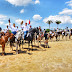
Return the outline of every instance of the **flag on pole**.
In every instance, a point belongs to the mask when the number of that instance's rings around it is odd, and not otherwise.
[[[10,24],[10,17],[8,21]]]
[[[29,19],[29,23],[30,25],[30,21]]]

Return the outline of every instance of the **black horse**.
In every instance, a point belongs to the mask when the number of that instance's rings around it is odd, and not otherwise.
[[[36,32],[38,36],[39,32],[38,26],[37,28],[33,28],[29,30],[24,39],[24,40],[28,41],[28,49],[30,45],[31,42],[32,49],[33,51],[33,44],[32,44],[34,37],[35,32]],[[22,41],[22,43],[23,43],[23,42]]]

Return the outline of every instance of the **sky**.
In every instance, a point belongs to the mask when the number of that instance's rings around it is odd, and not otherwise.
[[[64,29],[66,27],[72,28],[72,0],[0,0],[0,28],[1,26],[4,30],[8,24],[9,25],[8,21],[9,17],[11,21],[11,26],[14,22],[15,23],[17,27],[18,25],[20,30],[20,24],[23,19],[25,25],[26,21],[28,23],[30,19],[32,27],[36,27],[41,26],[42,29],[48,29],[49,27],[49,26],[46,22],[49,20],[52,20],[53,22],[50,26],[51,30],[52,29],[57,28],[57,23],[56,25],[55,21],[58,20],[62,22],[61,25],[60,23],[58,27],[62,29]]]

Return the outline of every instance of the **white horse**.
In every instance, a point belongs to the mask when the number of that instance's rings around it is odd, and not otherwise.
[[[14,37],[13,35],[10,39],[10,49],[11,47],[13,51],[12,45],[13,47],[13,43],[16,43],[16,54],[18,54],[18,44],[19,46],[20,51],[21,50],[20,46],[21,44],[21,40],[24,40],[24,32],[22,31],[18,31]]]

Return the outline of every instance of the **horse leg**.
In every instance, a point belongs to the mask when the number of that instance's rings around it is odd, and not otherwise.
[[[64,36],[62,34],[62,40]]]
[[[69,39],[71,39],[71,35],[69,35]]]
[[[16,44],[16,54],[18,54],[18,41]]]
[[[21,44],[21,41],[19,41],[19,49],[21,52],[21,46],[20,48]]]
[[[56,42],[57,40],[57,35],[56,37]]]
[[[24,41],[22,39],[22,47],[23,49],[23,45]]]
[[[66,40],[67,42],[67,36],[65,36]]]
[[[30,45],[30,40],[28,43],[28,50],[30,51],[29,47]]]
[[[59,36],[59,42],[60,40],[60,34]]]
[[[33,51],[33,45],[31,40],[32,51]]]
[[[10,50],[11,52],[11,48],[13,52],[12,42],[10,42]]]
[[[2,44],[2,55],[4,55],[5,51],[5,44]]]

